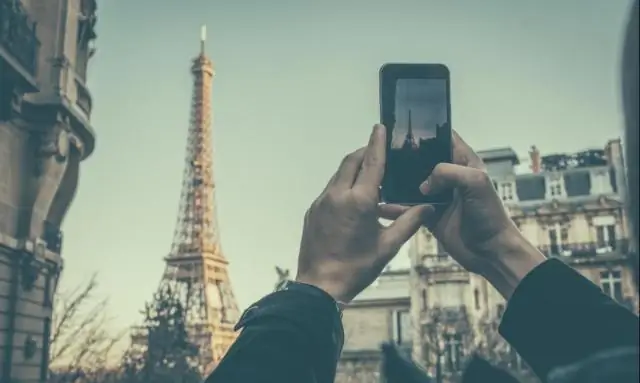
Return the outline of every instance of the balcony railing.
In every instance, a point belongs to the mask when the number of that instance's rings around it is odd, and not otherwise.
[[[61,230],[55,225],[49,222],[45,221],[44,224],[44,228],[42,238],[47,244],[47,249],[55,253],[60,254],[61,252],[63,238],[63,234]]]
[[[447,324],[459,324],[468,320],[467,311],[466,306],[462,305],[461,306],[443,307],[433,307],[426,310],[428,312],[429,316],[425,323],[430,324],[444,325]]]
[[[600,242],[568,243],[549,245],[544,245],[538,246],[539,250],[548,257],[559,257],[586,258],[610,255],[615,254],[624,255],[630,252],[629,243],[628,239],[620,239],[620,240]],[[424,256],[422,260],[422,265],[418,266],[419,269],[443,266],[457,264],[447,253],[442,253],[436,256]]]
[[[562,257],[583,258],[600,256],[614,254],[626,254],[629,250],[629,244],[628,240],[616,240],[614,241],[608,241],[600,243],[596,242],[576,243],[568,243],[539,246],[541,252],[550,257]]]
[[[35,76],[36,72],[39,47],[40,44],[36,34],[36,24],[30,20],[19,0],[0,0],[0,46],[14,58],[30,75]]]

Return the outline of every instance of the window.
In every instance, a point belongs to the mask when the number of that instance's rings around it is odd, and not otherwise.
[[[615,225],[605,225],[603,226],[596,226],[597,248],[599,252],[606,251],[611,251],[615,249],[616,236],[615,233]]]
[[[393,337],[393,341],[397,344],[405,344],[411,342],[411,319],[410,315],[409,310],[397,310],[392,313]]]
[[[421,294],[422,306],[423,310],[429,309],[428,308],[427,303],[427,292],[426,288],[424,288],[421,290]]]
[[[475,308],[476,310],[480,310],[480,294],[478,289],[476,287],[474,290],[474,300]]]
[[[502,200],[506,202],[510,201],[514,201],[514,197],[513,184],[510,182],[504,182],[502,183],[501,183],[498,191],[500,196]]]
[[[497,304],[496,309],[496,314],[498,319],[502,318],[503,314],[504,314],[505,308],[504,304]]]
[[[76,41],[77,41],[75,67],[76,72],[82,80],[82,82],[86,82],[86,74],[88,61],[93,54],[94,50],[91,43],[95,37],[95,9],[91,6],[91,2],[84,0],[80,2],[80,5]]]
[[[547,192],[548,198],[558,198],[563,196],[564,194],[562,178],[560,177],[555,177],[557,178],[552,178],[548,179],[548,188]]]
[[[52,277],[51,272],[47,272],[45,279],[44,294],[43,305],[48,308],[52,307],[53,293],[54,293],[53,288]]]
[[[551,255],[570,255],[568,243],[568,228],[560,225],[561,224],[555,224],[548,229],[549,243],[549,250]]]
[[[615,218],[611,216],[598,216],[593,218],[593,225],[595,226],[596,238],[596,248],[598,253],[609,252],[616,249],[616,235]]]
[[[603,292],[619,302],[623,301],[622,285],[621,272],[619,271],[606,271],[600,273],[600,281]]]
[[[462,368],[463,356],[462,341],[462,337],[458,334],[447,334],[444,338],[444,351],[443,355],[444,359],[444,365],[447,371],[458,371]]]

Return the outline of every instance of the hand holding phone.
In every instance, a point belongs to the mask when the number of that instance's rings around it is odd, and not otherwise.
[[[406,205],[433,204],[449,204],[453,198],[453,190],[433,194],[423,195],[419,189],[420,184],[426,180],[438,163],[452,163],[452,146],[450,100],[450,77],[448,68],[441,64],[385,64],[380,71],[380,89],[381,121],[387,129],[387,154],[385,174],[381,187],[382,202]]]

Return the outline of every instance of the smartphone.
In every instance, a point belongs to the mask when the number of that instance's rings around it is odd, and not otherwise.
[[[433,195],[423,195],[419,189],[420,184],[427,179],[437,164],[444,162],[452,162],[452,145],[450,91],[450,72],[444,64],[384,64],[380,70],[380,100],[381,122],[387,128],[387,153],[385,173],[381,187],[381,202],[408,205],[431,204],[449,204],[453,198],[453,189]]]

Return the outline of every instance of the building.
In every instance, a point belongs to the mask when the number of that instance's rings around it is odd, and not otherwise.
[[[345,341],[342,354],[338,366],[335,383],[378,383],[380,379],[381,345],[386,342],[393,342],[397,344],[409,354],[411,349],[413,334],[411,328],[409,286],[409,269],[394,270],[387,269],[371,286],[366,289],[343,310],[343,322],[345,337]]]
[[[48,371],[48,356],[52,301],[62,266],[62,222],[76,192],[80,162],[93,152],[95,136],[90,121],[92,98],[86,86],[87,65],[94,52],[96,13],[96,0],[0,0],[0,382],[45,382]]]
[[[630,258],[627,221],[624,212],[625,172],[619,140],[612,140],[601,150],[589,150],[573,154],[558,154],[542,156],[534,146],[530,153],[531,169],[525,173],[517,172],[520,162],[516,153],[510,147],[480,152],[496,189],[511,217],[523,234],[547,256],[556,257],[566,262],[602,288],[604,292],[632,310],[637,309],[638,299]],[[500,355],[499,359],[516,370],[523,367],[520,359],[497,334],[497,324],[505,308],[504,299],[483,279],[464,270],[451,258],[426,229],[421,229],[412,240],[410,248],[411,268],[411,304],[414,327],[413,357],[433,373],[454,374],[462,367],[460,361],[469,348],[485,347]]]

